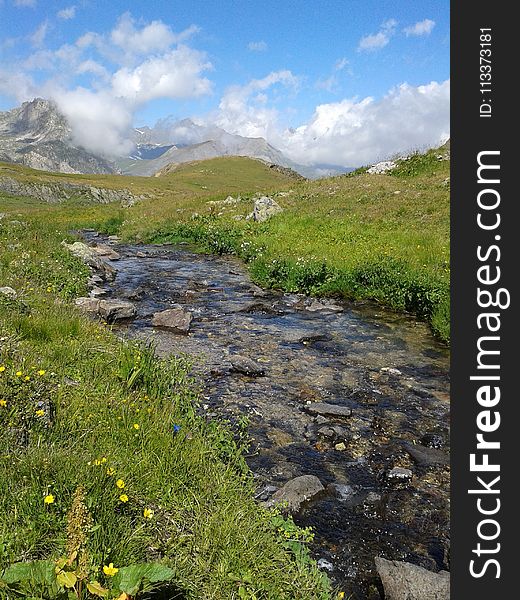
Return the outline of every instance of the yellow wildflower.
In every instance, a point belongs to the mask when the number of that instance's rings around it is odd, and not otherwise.
[[[49,494],[45,496],[44,501],[45,504],[51,504],[55,502],[55,497],[51,494]]]
[[[37,410],[35,414],[36,414],[36,416],[40,417],[44,416],[45,413],[43,409],[38,409],[40,410]]]
[[[0,365],[0,372],[4,372],[6,368],[4,365]]]
[[[106,463],[108,459],[106,457],[102,457],[101,460],[101,464],[102,464]]]
[[[134,429],[138,430],[140,427],[140,425],[136,423],[134,423],[133,426]]]
[[[44,369],[40,369],[39,371],[38,369],[38,375],[42,376],[45,375],[46,371]]]
[[[23,371],[17,371],[16,374],[17,377],[21,377],[23,373],[21,372]]]
[[[116,481],[116,485],[119,489],[123,489],[125,487],[125,483],[123,479],[119,479]]]
[[[0,407],[5,407],[7,405],[7,401],[4,399],[0,399]]]
[[[117,573],[119,569],[115,567],[114,567],[113,563],[109,563],[109,565],[108,566],[104,565],[103,567],[103,571],[106,576],[113,577]]]
[[[143,512],[144,517],[150,519],[153,517],[154,513],[154,511],[148,508],[145,508]]]
[[[24,377],[25,382],[26,381],[29,381],[30,379],[30,375],[29,377],[28,375]]]
[[[128,501],[129,499],[127,495],[125,494],[121,494],[119,498],[119,500],[123,503],[129,502]]]
[[[107,475],[111,476],[115,474],[115,469],[110,467],[106,471]]]

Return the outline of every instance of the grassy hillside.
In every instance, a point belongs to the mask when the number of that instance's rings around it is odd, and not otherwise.
[[[123,210],[118,205],[90,206],[85,210],[73,204],[53,208],[45,206],[40,218],[60,221],[65,226],[93,226],[137,241],[160,242],[191,239],[210,251],[235,253],[248,262],[254,278],[259,284],[315,294],[333,294],[355,299],[370,298],[397,309],[411,312],[428,321],[441,340],[449,341],[449,160],[438,160],[444,148],[404,159],[391,174],[371,175],[361,169],[352,174],[313,181],[296,180],[269,168],[260,162],[245,158],[222,158],[186,164],[161,177],[141,178],[45,175],[28,169],[21,170],[21,176],[41,179],[63,177],[77,181],[88,181],[100,186],[124,187],[156,197]],[[285,212],[261,224],[246,221],[245,217],[252,209],[252,199],[255,193],[274,194]],[[232,205],[217,204],[229,194],[242,196],[242,201]],[[23,210],[41,212],[34,204]]]

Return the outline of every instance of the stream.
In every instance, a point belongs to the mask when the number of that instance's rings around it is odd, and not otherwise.
[[[88,243],[111,243],[121,258],[111,263],[117,272],[114,282],[103,284],[107,298],[130,300],[137,307],[137,318],[114,327],[129,338],[153,339],[160,355],[185,353],[194,357],[193,374],[202,385],[202,410],[208,418],[249,418],[248,433],[252,441],[246,460],[257,480],[258,500],[263,501],[289,480],[302,475],[316,475],[326,490],[304,505],[295,517],[295,522],[316,532],[311,554],[337,585],[355,600],[383,598],[374,563],[374,556],[411,562],[434,571],[449,570],[449,353],[431,335],[426,325],[407,315],[400,315],[369,304],[355,304],[262,290],[252,283],[243,264],[238,259],[195,253],[188,245],[168,246],[123,245],[92,232],[82,233]],[[152,327],[151,318],[156,312],[181,305],[194,316],[187,336]],[[230,358],[237,354],[252,359],[266,371],[263,376],[253,377],[230,369]],[[328,416],[311,411],[317,402],[351,409],[351,416]]]

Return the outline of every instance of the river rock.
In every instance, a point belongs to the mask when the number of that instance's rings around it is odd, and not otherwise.
[[[313,300],[309,305],[305,306],[305,309],[310,312],[341,312],[345,309],[343,307],[331,301],[327,301]]]
[[[80,297],[75,299],[75,304],[81,311],[89,313],[98,313],[100,300],[96,298]]]
[[[240,355],[233,355],[229,358],[232,368],[231,370],[239,373],[254,377],[262,376],[265,375],[265,369],[250,358]]]
[[[71,253],[93,269],[97,271],[104,280],[111,281],[115,278],[115,269],[100,257],[93,247],[92,248],[82,242],[74,242],[73,244],[69,244],[63,240],[62,245],[70,251]]]
[[[303,503],[313,498],[325,490],[320,480],[315,475],[303,475],[289,481],[273,495],[267,503],[267,506],[271,506],[283,504],[287,506],[288,510],[292,513],[297,513],[300,509]]]
[[[180,334],[188,334],[193,317],[191,313],[179,307],[176,308],[168,309],[154,314],[152,320],[152,326],[163,328]]]
[[[92,248],[93,252],[99,256],[101,256],[110,260],[118,260],[121,258],[119,253],[116,252],[112,247],[105,245],[99,245]]]
[[[116,321],[128,319],[135,317],[137,312],[135,306],[130,302],[119,300],[100,300],[99,305],[98,314],[106,320],[107,322],[112,323]]]
[[[419,444],[415,445],[404,441],[403,445],[407,452],[418,465],[426,467],[440,465],[445,465],[449,463],[449,458],[446,452],[440,449],[424,446]]]
[[[382,581],[386,600],[450,600],[450,577],[448,572],[444,571],[436,573],[410,563],[397,561],[390,561],[380,557],[375,557],[375,563],[377,571]]]
[[[387,480],[394,482],[409,482],[412,478],[413,474],[411,470],[406,468],[400,467],[394,467],[386,473]]]
[[[0,287],[0,294],[10,299],[16,299],[17,297],[17,292],[13,288],[8,286],[3,286],[5,287]]]
[[[311,414],[316,415],[328,416],[335,417],[352,417],[352,409],[348,407],[339,405],[327,404],[329,403],[316,402],[305,406],[305,410]]]
[[[255,198],[253,212],[246,219],[251,219],[257,222],[264,222],[274,215],[282,212],[283,210],[275,200],[267,196],[263,196],[256,199]]]

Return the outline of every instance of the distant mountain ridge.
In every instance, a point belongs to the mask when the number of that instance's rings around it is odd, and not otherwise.
[[[113,163],[74,144],[72,140],[72,131],[70,125],[52,101],[37,98],[9,111],[0,112],[0,161],[19,163],[32,168],[56,172],[78,174],[82,173],[103,174],[118,173],[117,167]]]
[[[290,169],[309,179],[324,175],[324,170],[295,163],[261,137],[253,138],[230,133],[215,125],[200,125],[189,119],[175,120],[168,118],[160,120],[153,128],[147,126],[134,129],[132,138],[136,148],[130,157],[118,160],[117,164],[125,175],[151,176],[162,170],[170,164],[179,164],[225,156],[242,156],[259,159],[267,163]],[[331,167],[330,175],[349,170],[340,171]],[[155,153],[155,157],[150,156],[151,150]],[[146,155],[142,154],[144,147]]]

